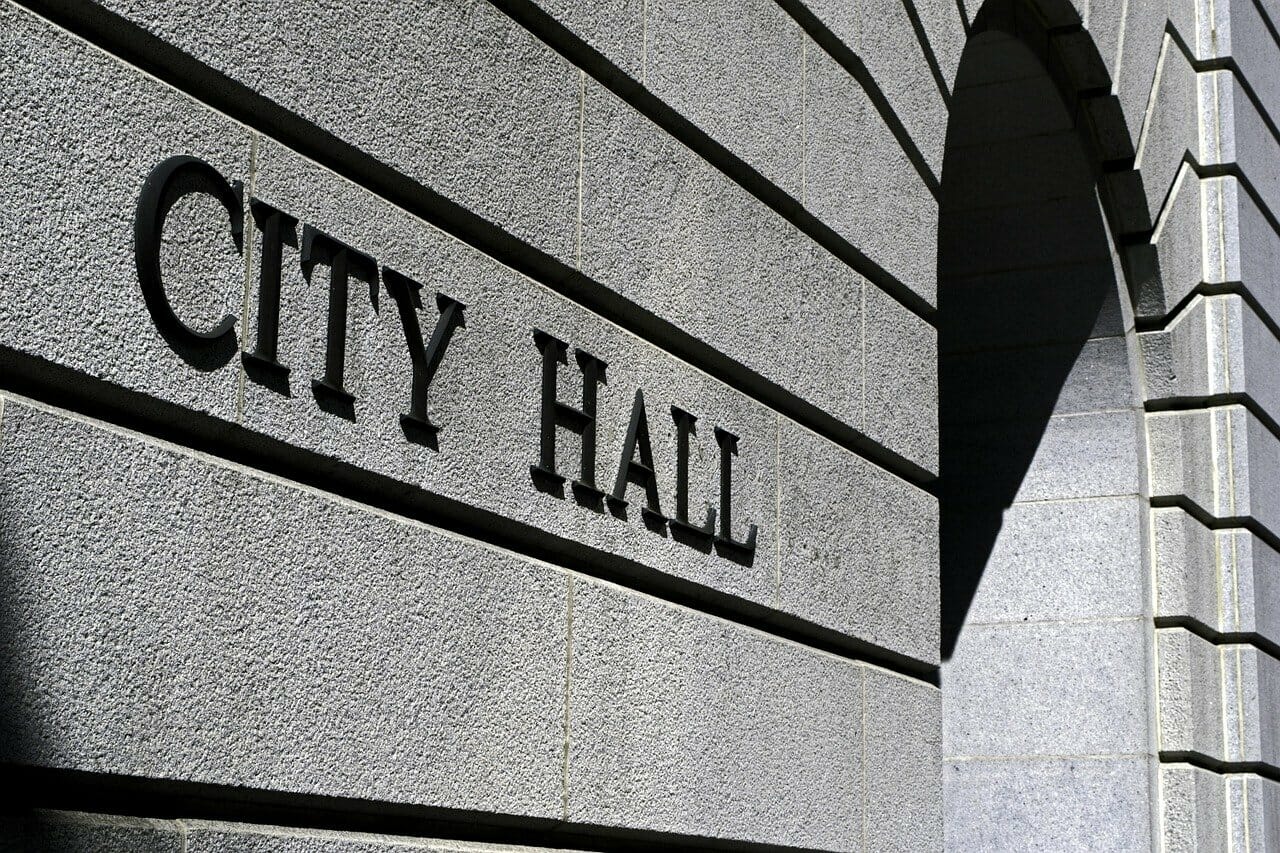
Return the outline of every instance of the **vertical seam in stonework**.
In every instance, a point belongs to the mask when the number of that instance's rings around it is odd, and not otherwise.
[[[861,729],[862,751],[861,760],[862,794],[861,846],[863,850],[867,849],[867,842],[869,815],[869,803],[867,773],[868,758],[867,751],[867,671],[866,667],[860,667],[861,673]]]
[[[642,4],[641,63],[641,83],[647,87],[648,34],[648,0],[642,0]]]
[[[575,266],[581,272],[583,265],[582,249],[583,243],[584,174],[585,170],[585,113],[586,73],[580,70],[579,106],[578,160],[577,167],[577,214],[575,226]]]
[[[1233,373],[1231,363],[1232,356],[1230,344],[1229,325],[1229,307],[1225,300],[1217,300],[1220,315],[1219,324],[1219,349],[1223,362],[1223,379],[1225,386],[1222,390],[1226,393],[1230,393],[1234,390],[1233,379]]]
[[[800,135],[801,135],[800,203],[807,206],[807,159],[808,127],[808,107],[807,103],[808,85],[808,39],[803,31],[801,31],[801,88],[802,102]]]
[[[248,340],[253,244],[252,227],[244,228],[244,267],[241,310],[241,330],[239,350],[245,352]],[[246,203],[253,198],[256,188],[256,181],[259,135],[255,132],[250,132],[248,185]],[[237,368],[236,413],[237,423],[243,423],[246,399],[246,374],[243,359],[240,359]]]
[[[1232,626],[1233,631],[1238,632],[1242,630],[1241,623],[1241,615],[1239,594],[1240,588],[1238,542],[1239,532],[1234,530],[1230,532],[1231,540],[1232,565],[1231,570],[1231,592],[1234,614],[1234,622]]]
[[[1244,661],[1240,654],[1240,646],[1235,646],[1235,761],[1249,761],[1245,756],[1244,741]]]
[[[783,425],[781,414],[776,414],[775,435],[775,526],[774,530],[775,550],[775,580],[774,603],[775,608],[780,607],[781,597],[781,493],[782,483],[781,460],[781,433]]]
[[[569,808],[569,765],[570,743],[570,708],[573,646],[573,612],[575,579],[570,574],[567,578],[566,607],[566,650],[562,729],[563,736],[562,759],[562,819],[568,820]]]
[[[864,433],[868,428],[867,401],[867,348],[868,344],[867,325],[867,281],[863,279],[860,286],[860,310],[861,340],[860,344],[861,354],[860,377],[860,423]]]
[[[1215,605],[1216,629],[1225,630],[1227,612],[1228,564],[1223,558],[1223,549],[1220,542],[1222,536],[1227,535],[1231,537],[1230,544],[1232,559],[1232,567],[1230,571],[1234,574],[1235,547],[1234,532],[1214,532],[1214,561],[1215,583]]]
[[[1234,705],[1230,700],[1227,673],[1227,663],[1228,657],[1224,648],[1215,647],[1214,652],[1218,658],[1217,664],[1219,668],[1219,690],[1221,705],[1221,723],[1223,728],[1220,737],[1222,753],[1225,759],[1230,760],[1229,750],[1228,733],[1231,727],[1231,719],[1230,715]]]

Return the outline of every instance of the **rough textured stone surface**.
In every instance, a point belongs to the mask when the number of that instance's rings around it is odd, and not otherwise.
[[[567,578],[536,564],[151,444],[5,400],[0,450],[5,608],[3,652],[5,738],[2,760],[58,767],[543,816],[560,815]]]
[[[967,446],[955,469],[958,479],[975,485],[965,496],[964,503],[985,503],[993,496],[1003,499],[1009,496],[999,492],[1000,485],[994,482],[984,485],[982,473],[988,466],[984,461],[1006,452],[1031,460],[1018,485],[1014,500],[1023,501],[1122,496],[1135,493],[1139,459],[1138,448],[1140,415],[1131,411],[1053,416],[1044,425],[1040,434],[1020,433],[1016,438],[1028,446],[1009,447],[1004,436],[995,434],[986,425],[956,426],[953,432],[954,440]]]
[[[812,0],[807,6],[863,63],[926,161],[935,178],[941,174],[948,111],[944,97],[949,94],[958,61],[955,33],[946,31],[947,24],[956,21],[955,11],[947,10],[945,19],[933,3],[915,4],[908,0],[881,0],[859,7],[834,0]],[[913,25],[909,4],[924,28],[923,11],[928,11],[938,44],[937,49],[928,37],[922,42]],[[943,78],[940,86],[929,61],[935,62]],[[822,50],[817,45],[810,43],[808,50]]]
[[[937,575],[937,504],[935,498],[859,459],[848,456],[826,440],[786,421],[780,426],[779,469],[781,476],[778,503],[778,607],[842,632],[857,635],[926,661],[937,661],[939,597]],[[809,487],[814,482],[828,483],[828,488],[818,492]]]
[[[578,581],[573,588],[573,645],[570,687],[568,815],[573,821],[647,827],[714,837],[746,837],[761,841],[834,850],[857,850],[861,845],[863,802],[863,744],[862,667],[604,585]],[[922,720],[917,739],[937,730],[935,717]],[[876,715],[900,713],[895,709],[877,709]]]
[[[1280,705],[1280,661],[1250,645],[1215,645],[1182,629],[1159,629],[1158,644],[1161,749],[1177,752],[1194,752],[1221,761],[1265,764],[1271,767],[1280,766],[1280,739],[1277,716]]]
[[[1229,849],[1227,798],[1223,778],[1215,773],[1188,765],[1163,765],[1160,771],[1161,827],[1162,849],[1174,853],[1226,853]]]
[[[1004,513],[1002,525],[986,563],[973,601],[967,612],[967,619],[975,623],[1100,618],[1110,616],[1140,616],[1145,603],[1141,572],[1140,533],[1146,507],[1137,497],[1122,497],[1022,503],[1013,505]],[[961,519],[957,525],[963,529],[969,525]]]
[[[1140,757],[976,760],[949,762],[944,766],[944,801],[946,805],[946,850],[1062,850],[1083,849],[1119,853],[1147,849],[1153,835],[1150,801],[1154,776],[1151,760]]]
[[[1151,462],[1151,486],[1153,496],[1184,496],[1209,514],[1221,518],[1252,518],[1270,530],[1280,529],[1280,489],[1264,474],[1280,463],[1280,440],[1260,421],[1241,406],[1226,406],[1213,409],[1153,414],[1147,417]]]
[[[578,70],[484,0],[404,5],[370,0],[345,4],[338,20],[321,0],[212,5],[193,0],[159,4],[138,0],[108,0],[107,7],[290,110],[561,259],[571,261],[577,214],[576,186],[581,85]]]
[[[1177,752],[1196,752],[1222,759],[1224,714],[1222,658],[1217,647],[1182,628],[1157,630],[1157,653],[1159,688],[1160,749]]]
[[[585,273],[667,319],[853,426],[861,419],[861,278],[717,171],[603,89],[589,83],[586,95],[583,194],[582,268]]]
[[[996,756],[1132,754],[1145,749],[1147,741],[1144,650],[1149,626],[1135,619],[1103,622],[968,625],[962,633],[955,653],[943,670],[947,707],[944,723],[944,737],[948,756]],[[1065,706],[1074,709],[1066,718],[1059,711]]]
[[[646,30],[645,13],[647,5],[646,0],[596,0],[590,3],[577,2],[573,0],[537,0],[538,4],[576,35],[600,52],[634,79],[641,81],[645,79]]]
[[[928,470],[936,471],[938,466],[937,333],[935,328],[907,310],[873,286],[865,285],[864,324],[864,411],[863,432],[878,443],[915,461]]]
[[[807,208],[843,237],[929,303],[936,302],[937,203],[864,92],[840,65],[819,49],[811,48],[806,53],[804,202]]]
[[[0,851],[7,853],[184,853],[183,841],[176,824],[142,819],[83,815],[76,813],[58,813],[39,812],[22,815],[6,815],[0,819]]]
[[[1141,335],[1148,400],[1156,400],[1233,394],[1246,396],[1263,411],[1274,417],[1280,410],[1280,383],[1271,367],[1280,357],[1280,342],[1264,322],[1239,295],[1197,297],[1162,330]]]
[[[941,849],[943,844],[942,795],[942,774],[925,769],[942,766],[941,734],[936,723],[941,715],[941,694],[936,688],[868,667],[865,671],[865,767],[867,784],[864,849],[882,851],[912,851]]]
[[[647,0],[645,80],[652,91],[792,196],[801,196],[803,84],[803,51],[806,38],[796,23],[772,0]]]
[[[154,167],[172,155],[196,153],[232,178],[249,174],[249,134],[229,120],[197,107],[155,81],[139,75],[12,5],[0,5],[0,49],[8,59],[0,70],[0,100],[3,104],[4,144],[0,148],[0,176],[8,189],[0,203],[0,230],[10,237],[0,265],[0,343],[193,408],[225,417],[234,416],[235,369],[216,372],[186,362],[156,333],[137,282],[133,242],[135,209],[145,179]],[[173,208],[166,224],[161,266],[172,306],[184,323],[208,329],[229,313],[240,314],[245,264],[231,239],[227,214],[213,199],[188,195]]]
[[[317,267],[308,283],[292,249],[287,249],[281,313],[281,360],[292,368],[290,397],[253,382],[246,383],[244,422],[255,429],[358,465],[640,561],[656,569],[764,603],[771,602],[775,585],[777,415],[495,262],[273,144],[264,142],[259,149],[256,189],[260,197],[423,285],[420,323],[427,337],[438,319],[434,293],[443,293],[466,304],[466,327],[456,331],[430,390],[429,412],[440,428],[438,453],[406,439],[398,419],[408,405],[412,373],[398,311],[382,282],[376,309],[363,283],[353,286],[350,301],[346,388],[356,396],[354,423],[318,407],[308,384],[324,372],[328,269]],[[690,439],[690,519],[701,525],[708,505],[719,506],[719,452],[712,433],[718,425],[739,436],[739,454],[732,463],[735,536],[744,539],[747,521],[760,524],[757,558],[749,568],[699,551],[646,528],[639,515],[646,500],[640,487],[629,487],[625,519],[606,509],[580,505],[567,485],[562,498],[536,490],[529,467],[539,461],[541,356],[532,337],[536,328],[567,342],[570,351],[558,374],[557,397],[576,408],[582,404],[582,374],[572,350],[580,349],[608,363],[605,384],[598,386],[596,484],[612,493],[637,390],[643,391],[663,513],[675,514],[676,439],[672,405],[698,416],[696,435]],[[580,440],[567,430],[557,430],[557,470],[573,479],[580,473]]]

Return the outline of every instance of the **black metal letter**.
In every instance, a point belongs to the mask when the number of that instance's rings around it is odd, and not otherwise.
[[[581,468],[579,478],[571,484],[578,503],[601,511],[603,492],[597,488],[595,480],[597,384],[606,384],[606,363],[580,349],[575,349],[575,356],[583,376],[582,410],[577,410],[557,399],[557,383],[558,365],[567,363],[567,344],[542,331],[534,329],[533,336],[542,358],[540,441],[540,461],[531,467],[531,476],[537,488],[562,497],[565,478],[556,471],[556,430],[558,426],[581,436]]]
[[[664,529],[666,520],[661,512],[656,474],[654,468],[649,432],[642,391],[637,389],[626,438],[623,446],[620,465],[613,493],[609,498],[610,508],[618,513],[626,508],[625,492],[629,483],[642,486],[645,490],[646,504],[641,513],[646,525],[656,530]],[[638,448],[639,462],[634,458]]]
[[[401,427],[408,439],[438,451],[438,426],[430,421],[428,410],[428,394],[433,379],[456,328],[465,327],[464,304],[441,293],[435,295],[440,315],[429,343],[424,348],[417,310],[422,307],[421,284],[385,266],[382,270],[383,282],[397,306],[405,335],[413,371],[409,411],[400,416]]]
[[[720,449],[720,528],[715,540],[717,550],[721,555],[733,560],[749,564],[753,561],[758,531],[756,524],[750,524],[748,538],[744,543],[732,539],[731,524],[731,457],[738,454],[737,436],[716,426],[714,431],[715,437]]]
[[[327,263],[330,267],[330,279],[325,368],[324,377],[312,381],[313,394],[321,408],[350,420],[354,420],[354,396],[344,388],[345,356],[348,308],[348,282],[351,275],[370,284],[370,297],[376,308],[377,265],[373,259],[306,224],[303,231],[301,261],[304,275],[309,279],[316,263]]]
[[[697,527],[689,523],[688,511],[689,491],[689,437],[696,434],[696,416],[673,405],[671,410],[677,433],[676,514],[669,522],[673,539],[706,552],[710,551],[714,535],[716,514],[715,509],[708,505],[705,526]]]
[[[261,249],[258,300],[256,345],[254,350],[241,353],[247,375],[256,381],[281,393],[288,394],[289,368],[278,362],[278,345],[283,245],[297,247],[297,219],[258,199],[250,199],[251,215],[261,235]]]
[[[188,362],[202,369],[212,370],[224,366],[236,351],[235,316],[228,314],[209,331],[201,332],[188,327],[175,313],[166,293],[161,271],[160,257],[165,219],[175,203],[186,194],[200,192],[209,195],[223,205],[230,219],[231,235],[238,253],[243,254],[243,216],[240,183],[230,184],[211,164],[192,156],[174,156],[155,167],[145,181],[136,210],[134,236],[135,259],[139,283],[145,302],[158,330],[172,348]]]

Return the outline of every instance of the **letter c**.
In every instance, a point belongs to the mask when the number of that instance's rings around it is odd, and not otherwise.
[[[164,225],[168,212],[180,198],[194,192],[202,192],[218,200],[228,212],[233,240],[239,253],[243,255],[243,215],[239,187],[234,187],[212,166],[199,158],[188,156],[174,156],[156,166],[145,181],[137,206],[134,231],[135,255],[139,283],[146,304],[157,328],[169,344],[189,361],[220,367],[234,354],[236,346],[235,332],[236,316],[228,314],[209,331],[197,331],[186,325],[175,313],[166,294],[160,268],[160,254]]]

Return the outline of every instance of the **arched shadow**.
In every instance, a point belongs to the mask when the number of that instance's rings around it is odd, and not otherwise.
[[[939,394],[941,501],[942,658],[950,659],[978,591],[1010,506],[1043,486],[1044,466],[1036,461],[1055,414],[1070,413],[1082,374],[1099,375],[1086,364],[1090,358],[1116,358],[1116,347],[1100,353],[1091,341],[1124,335],[1110,233],[1099,198],[1100,171],[1080,132],[1077,106],[1061,96],[1062,85],[1027,41],[997,28],[974,35],[966,48],[955,85],[943,171],[939,232]],[[1012,16],[1013,4],[1003,4],[1000,13]]]

